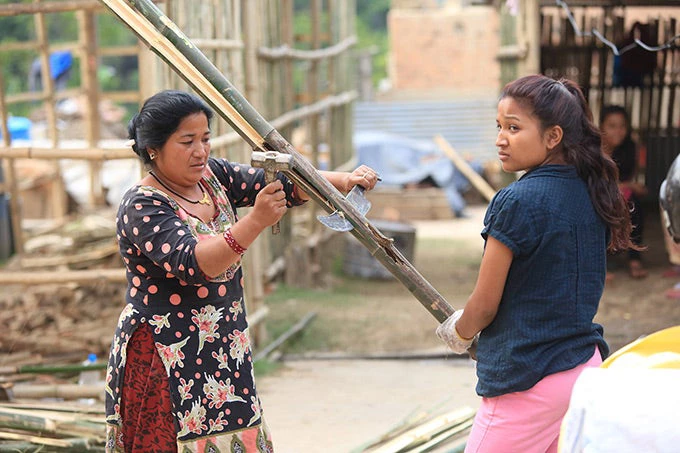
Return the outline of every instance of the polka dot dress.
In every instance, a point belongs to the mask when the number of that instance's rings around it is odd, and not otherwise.
[[[163,191],[149,186],[134,186],[124,196],[117,215],[117,229],[120,252],[127,271],[128,286],[125,306],[120,315],[112,345],[107,373],[106,413],[110,430],[119,433],[122,379],[126,363],[126,347],[135,330],[142,324],[150,326],[155,346],[167,373],[172,399],[178,441],[202,440],[235,432],[242,433],[250,428],[260,433],[261,411],[253,377],[251,348],[243,294],[243,280],[239,261],[215,278],[207,278],[198,267],[194,252],[200,240],[221,234],[237,221],[236,211],[238,207],[250,206],[265,182],[262,170],[230,163],[221,159],[211,159],[202,180],[217,209],[215,216],[207,223],[187,212]],[[278,176],[284,185],[289,207],[300,204],[292,183],[283,176]],[[267,444],[267,440],[256,434],[251,437]]]

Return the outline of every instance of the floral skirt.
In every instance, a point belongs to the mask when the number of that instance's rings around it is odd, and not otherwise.
[[[143,324],[135,332],[127,345],[127,355],[120,407],[121,421],[120,425],[111,424],[107,425],[107,452],[146,453],[240,452],[245,453],[249,452],[268,453],[273,452],[272,442],[264,421],[260,425],[233,432],[225,433],[215,436],[208,436],[190,441],[179,441],[176,436],[177,431],[168,379],[165,367],[156,349],[149,325]]]

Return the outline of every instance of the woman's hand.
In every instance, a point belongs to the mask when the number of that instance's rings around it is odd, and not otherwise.
[[[281,181],[276,180],[263,188],[258,194],[256,198],[253,210],[250,214],[251,219],[257,222],[262,229],[275,224],[283,217],[287,210],[286,196]]]
[[[364,187],[367,191],[373,189],[377,183],[379,179],[377,172],[371,168],[365,165],[361,165],[350,173],[346,173],[345,188],[344,192],[347,192],[357,185]]]

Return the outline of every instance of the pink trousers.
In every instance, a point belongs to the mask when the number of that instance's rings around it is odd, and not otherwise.
[[[573,386],[577,378],[584,369],[590,367],[598,367],[602,362],[598,348],[589,361],[572,369],[547,376],[526,391],[512,393],[490,398],[482,398],[464,453],[556,453],[561,422],[567,410]]]

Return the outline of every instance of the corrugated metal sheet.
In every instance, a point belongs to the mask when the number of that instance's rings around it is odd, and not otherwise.
[[[497,98],[454,101],[404,101],[382,102],[355,102],[354,127],[356,132],[373,131],[383,131],[415,139],[432,140],[434,135],[441,134],[459,153],[472,155],[476,160],[483,161],[497,158],[497,151],[495,146],[496,128]]]

